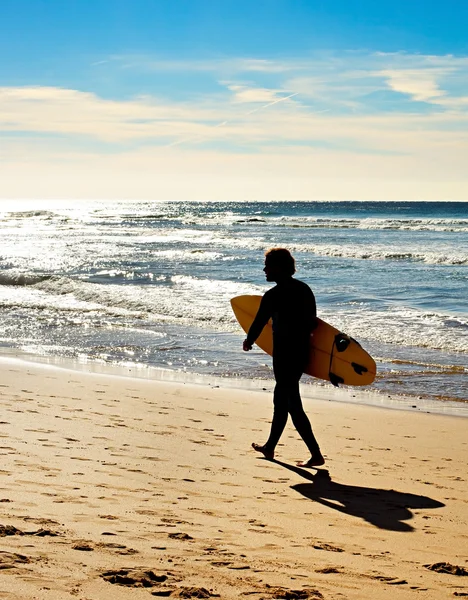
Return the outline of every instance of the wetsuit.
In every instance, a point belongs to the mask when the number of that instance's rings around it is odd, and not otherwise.
[[[273,452],[287,423],[289,413],[297,430],[313,456],[321,455],[319,447],[311,428],[310,422],[303,409],[299,388],[299,381],[309,359],[310,335],[316,324],[316,304],[314,294],[307,284],[291,277],[287,277],[277,282],[276,286],[264,294],[257,314],[248,332],[247,341],[252,346],[271,317],[272,321],[273,335],[273,367],[276,384],[274,392],[274,411],[270,435],[264,447]]]

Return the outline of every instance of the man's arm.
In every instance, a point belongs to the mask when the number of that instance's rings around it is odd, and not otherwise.
[[[264,327],[268,322],[271,317],[271,308],[268,293],[262,297],[259,309],[255,318],[243,343],[243,350],[247,351],[251,350],[254,343],[261,333]]]
[[[315,297],[310,287],[308,285],[305,300],[305,308],[306,326],[311,333],[317,326],[317,317],[316,302]]]

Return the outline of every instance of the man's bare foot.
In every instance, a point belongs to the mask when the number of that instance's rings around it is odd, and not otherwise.
[[[318,455],[320,456],[311,457],[309,460],[301,462],[295,463],[299,467],[308,468],[312,468],[322,466],[325,462],[325,460],[322,455]]]
[[[271,460],[275,459],[274,458],[274,451],[272,451],[266,448],[265,447],[255,443],[252,443],[252,448],[258,452],[262,453],[266,459]]]

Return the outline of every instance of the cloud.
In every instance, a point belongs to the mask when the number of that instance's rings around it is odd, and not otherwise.
[[[114,55],[109,58],[107,62],[112,62],[120,68],[138,71],[167,72],[173,72],[226,73],[281,73],[291,68],[291,62],[266,59],[256,59],[240,57],[221,58],[178,60],[167,59],[162,57],[153,57],[145,55],[133,54],[128,55]],[[94,64],[101,64],[107,61],[100,61]]]
[[[219,152],[237,151],[236,147],[263,152],[266,145],[285,147],[289,144],[316,147],[321,145],[324,152],[346,149],[350,152],[378,153],[382,154],[418,152],[428,144],[436,149],[442,145],[446,147],[455,139],[466,140],[468,133],[468,114],[461,115],[450,110],[419,115],[397,112],[364,114],[344,113],[327,107],[318,109],[303,103],[303,93],[290,100],[291,94],[282,95],[276,90],[255,89],[232,85],[234,93],[222,100],[177,103],[155,98],[145,97],[122,100],[108,100],[89,92],[49,87],[0,88],[0,125],[4,138],[9,133],[22,133],[36,138],[45,135],[60,136],[62,149],[68,144],[71,151],[79,145],[82,151],[94,151],[96,142],[105,142],[113,152],[123,152],[130,144],[133,148],[143,145],[163,146],[189,144],[198,146],[200,151],[216,142]],[[49,137],[43,139],[43,144],[50,146],[57,142]]]
[[[326,197],[346,196],[346,183],[374,195],[380,185],[401,197],[405,181],[414,198],[416,181],[428,198],[450,189],[451,196],[468,194],[468,60],[461,57],[353,52],[339,55],[326,53],[296,60],[253,60],[241,58],[218,61],[157,62],[156,94],[141,94],[134,79],[127,93],[111,99],[93,91],[49,86],[0,87],[1,175],[5,190],[26,189],[29,181],[42,181],[43,189],[65,189],[68,181],[84,194],[90,194],[86,177],[103,196],[133,189],[162,197],[170,196],[171,182],[183,197],[185,186],[175,180],[184,179],[188,194],[203,196],[203,184],[223,196],[246,189],[259,196],[262,182],[264,196],[286,194],[288,188],[296,199],[330,194]],[[212,85],[203,88],[204,77],[187,78],[183,93],[171,94],[171,85],[159,86],[167,74],[189,72],[204,69]],[[109,60],[101,69],[121,68],[125,61]],[[141,63],[132,65],[128,61],[125,68],[140,69]],[[152,177],[158,180],[161,188],[152,183]]]
[[[148,138],[165,138],[184,133],[188,127],[196,128],[198,122],[209,121],[222,117],[224,113],[216,111],[214,107],[206,108],[166,102],[162,102],[155,98],[139,97],[128,100],[111,100],[102,98],[93,93],[54,87],[32,87],[8,88],[2,87],[0,91],[0,128],[5,132],[21,132],[48,133],[64,135],[86,136],[111,142],[120,142]]]
[[[401,93],[410,95],[416,101],[428,102],[446,95],[445,91],[441,90],[437,82],[438,71],[430,70],[431,71],[423,70],[408,69],[406,70],[387,70],[381,71],[381,75],[386,78],[388,86],[394,91]]]
[[[349,51],[345,52],[322,51],[304,57],[283,59],[236,57],[205,59],[171,60],[143,55],[113,56],[108,69],[127,70],[142,76],[151,72],[157,77],[163,78],[169,73],[177,74],[179,82],[184,74],[204,73],[202,80],[206,85],[206,78],[211,78],[214,85],[227,82],[237,92],[233,99],[239,102],[263,102],[268,94],[300,92],[314,101],[352,112],[385,109],[405,101],[397,96],[406,96],[406,101],[421,102],[451,108],[465,106],[468,95],[468,56],[410,54],[402,52],[385,53],[381,52]],[[191,88],[182,90],[186,95],[203,94],[204,90],[192,80]],[[379,101],[379,95],[387,93],[395,97]]]
[[[262,88],[249,87],[242,85],[232,84],[227,86],[229,90],[234,93],[234,101],[241,103],[265,103],[272,102],[278,99],[277,95],[278,91],[270,89]]]

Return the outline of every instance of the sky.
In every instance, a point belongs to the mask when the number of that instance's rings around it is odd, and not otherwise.
[[[468,200],[468,0],[60,0],[0,0],[0,199],[240,200]]]

